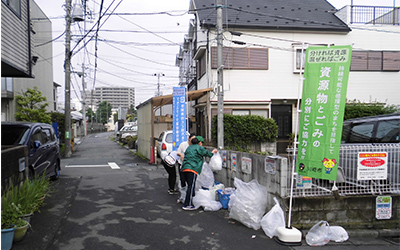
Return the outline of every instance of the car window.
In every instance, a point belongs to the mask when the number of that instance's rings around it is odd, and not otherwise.
[[[38,128],[36,129],[35,130],[30,138],[30,147],[32,147],[33,149],[34,143],[35,141],[39,141],[42,145],[43,143],[42,137],[42,133],[41,129]]]
[[[389,143],[400,142],[400,119],[398,119],[394,120],[380,121],[378,124],[376,136],[376,142],[387,143]]]
[[[172,133],[168,133],[166,136],[165,141],[168,143],[172,143],[173,141],[173,134]]]
[[[25,144],[26,141],[29,133],[29,128],[27,127],[6,126],[5,126],[2,126],[1,137],[1,141],[2,145],[21,145]]]
[[[43,144],[48,143],[51,141],[51,134],[50,129],[46,128],[43,128],[42,131],[42,136]]]
[[[158,140],[161,141],[162,141],[164,134],[164,132],[162,132],[159,137]]]
[[[342,133],[342,137],[341,142],[344,143],[345,143],[349,132],[351,127],[350,126],[349,124],[345,125],[343,127]]]
[[[352,128],[351,129],[348,142],[351,143],[368,143],[372,142],[372,135],[374,127],[374,123],[370,122],[368,122],[364,123],[354,124]]]

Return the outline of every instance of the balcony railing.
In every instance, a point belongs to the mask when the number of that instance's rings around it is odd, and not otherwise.
[[[355,6],[351,6],[351,15],[350,19],[351,23],[377,24],[400,25],[400,7],[386,7],[364,6]]]

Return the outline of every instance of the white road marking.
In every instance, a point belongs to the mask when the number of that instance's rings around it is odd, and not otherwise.
[[[111,168],[112,169],[120,169],[120,167],[114,162],[108,162],[108,164]]]
[[[120,167],[114,162],[109,162],[108,165],[67,165],[64,167],[71,168],[90,168],[95,167],[93,168],[98,167],[110,167],[112,169],[120,169]]]
[[[109,165],[67,165],[64,167],[76,168],[91,167],[109,167]]]

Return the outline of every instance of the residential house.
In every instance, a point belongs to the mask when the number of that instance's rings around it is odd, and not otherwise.
[[[308,46],[329,45],[353,45],[353,57],[349,81],[347,98],[363,101],[376,101],[391,104],[400,104],[398,96],[400,92],[400,32],[398,8],[369,7],[368,11],[383,11],[367,17],[353,6],[353,18],[363,14],[363,23],[353,23],[348,17],[351,13],[348,8],[338,11],[326,0],[279,1],[267,0],[262,1],[254,0],[245,1],[231,0],[223,8],[223,83],[224,113],[240,115],[248,114],[274,118],[279,126],[278,152],[285,152],[289,134],[295,131],[297,108],[297,101],[299,97],[301,78],[300,72],[302,51]],[[217,8],[215,0],[191,0],[190,5],[190,13],[194,14],[194,18],[190,21],[188,34],[184,37],[184,44],[176,58],[176,65],[180,67],[180,86],[187,86],[189,90],[214,89],[207,95],[193,103],[199,128],[197,133],[211,140],[211,125],[212,117],[217,114],[217,32],[216,28]]]
[[[53,81],[52,25],[51,22],[39,7],[33,0],[28,1],[22,0],[19,1],[3,0],[2,5],[1,17],[2,19],[1,34],[2,84],[2,101],[1,103],[2,121],[15,121],[15,114],[17,107],[15,96],[22,94],[29,88],[37,87],[46,98],[49,105],[47,108],[48,112],[57,110],[57,88],[61,86]]]

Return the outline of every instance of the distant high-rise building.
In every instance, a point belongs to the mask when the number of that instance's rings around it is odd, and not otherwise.
[[[121,107],[129,109],[131,105],[135,106],[135,93],[134,88],[109,87],[99,87],[94,89],[93,96],[93,101],[95,102],[96,106],[101,103],[101,102],[106,101],[111,104],[112,108],[116,109]]]

